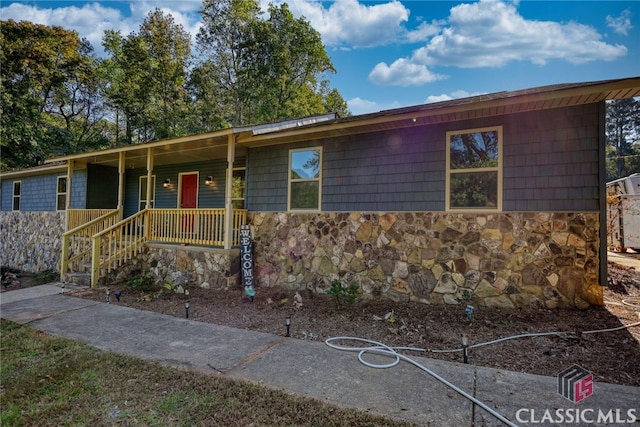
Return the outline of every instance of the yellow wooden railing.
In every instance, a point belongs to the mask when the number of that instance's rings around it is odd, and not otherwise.
[[[77,272],[87,272],[91,261],[91,253],[92,247],[91,236],[117,223],[121,218],[120,210],[99,210],[103,212],[101,216],[94,217],[98,210],[90,210],[90,214],[84,215],[78,214],[74,215],[74,221],[78,221],[80,218],[89,219],[86,223],[80,224],[66,232],[62,236],[62,242],[61,267],[60,271],[62,276],[70,271]]]
[[[100,277],[104,277],[107,273],[129,261],[142,250],[144,242],[148,240],[144,230],[149,228],[149,210],[143,208],[143,210],[92,236],[91,273],[91,286],[96,287]]]
[[[225,209],[153,209],[149,211],[151,232],[149,236],[149,240],[172,243],[191,244],[210,246],[224,246]],[[247,210],[233,210],[233,226],[232,245],[239,245],[239,229],[241,225],[246,223]]]
[[[91,275],[91,282],[92,288],[96,286],[100,277],[105,277],[108,273],[124,264],[140,253],[145,242],[149,241],[210,246],[224,246],[225,209],[145,209],[92,236]],[[232,245],[239,245],[239,232],[240,226],[246,223],[247,210],[233,210],[233,216]]]
[[[69,209],[66,211],[67,219],[67,230],[71,230],[86,224],[105,215],[112,213],[115,210],[111,209]]]

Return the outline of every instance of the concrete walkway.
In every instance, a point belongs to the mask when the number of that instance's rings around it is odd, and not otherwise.
[[[406,362],[389,369],[373,369],[358,362],[357,353],[335,350],[323,343],[299,340],[189,320],[63,295],[59,286],[52,284],[0,293],[0,317],[60,336],[82,341],[100,349],[158,361],[164,364],[215,373],[259,383],[344,406],[357,408],[426,426],[491,426],[506,425],[493,415],[427,373]],[[468,393],[516,425],[563,425],[557,421],[574,421],[566,425],[624,425],[624,421],[640,422],[640,388],[596,383],[592,395],[577,403],[558,394],[558,378],[532,375],[422,358],[414,358],[424,367]],[[391,360],[378,355],[368,355],[367,360],[377,359],[387,363]],[[569,366],[557,365],[558,372]]]

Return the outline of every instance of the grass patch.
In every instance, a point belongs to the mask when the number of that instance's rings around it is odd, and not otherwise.
[[[371,415],[366,412],[341,408],[312,399],[292,396],[283,392],[220,376],[167,367],[135,358],[102,351],[75,341],[53,336],[4,320],[0,320],[0,426],[30,426],[34,425],[77,426],[85,425],[106,426],[213,426],[217,425],[232,426],[406,426],[410,424]]]

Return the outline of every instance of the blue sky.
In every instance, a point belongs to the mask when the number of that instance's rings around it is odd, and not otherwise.
[[[640,75],[640,1],[504,1],[500,0],[428,1],[288,0],[293,15],[305,17],[320,34],[337,72],[329,78],[348,103],[352,113],[358,114],[507,90],[515,90],[550,84],[599,80]],[[116,29],[125,34],[136,32],[148,12],[158,7],[171,15],[194,37],[200,26],[200,0],[62,1],[2,1],[0,7],[0,19],[26,20],[47,25],[56,25],[75,30],[90,41],[99,55],[102,51],[101,40],[104,29]],[[267,9],[268,1],[261,0],[263,11]]]

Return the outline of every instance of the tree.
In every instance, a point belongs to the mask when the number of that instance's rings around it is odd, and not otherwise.
[[[125,38],[113,30],[106,31],[102,42],[109,57],[102,64],[103,74],[110,76],[110,83],[105,93],[115,111],[116,137],[126,143],[130,144],[183,135],[190,129],[190,113],[189,98],[186,90],[187,70],[191,56],[190,47],[190,36],[176,23],[171,15],[166,16],[159,10],[151,11],[141,25],[139,34],[132,33]],[[120,121],[124,122],[125,132],[120,139]]]
[[[607,144],[612,148],[607,150],[607,156],[610,162],[607,166],[608,180],[611,180],[627,176],[632,173],[640,171],[640,147],[638,143],[640,140],[640,99],[628,98],[608,102],[606,109],[606,130]]]
[[[191,84],[192,93],[206,96],[199,99],[199,114],[206,112],[217,120],[231,126],[271,121],[328,112],[327,108],[338,108],[343,115],[349,114],[344,101],[336,89],[330,90],[328,82],[323,76],[335,71],[318,34],[304,18],[294,18],[286,4],[269,6],[269,19],[262,19],[257,0],[205,0],[202,11],[203,25],[197,37],[198,48],[204,58],[192,75]]]
[[[201,12],[203,23],[196,38],[198,50],[202,59],[194,71],[196,79],[192,78],[191,85],[193,91],[198,94],[204,94],[208,96],[198,99],[198,109],[201,116],[205,113],[209,113],[227,126],[235,126],[245,124],[244,115],[245,103],[242,96],[244,90],[239,75],[243,67],[242,60],[244,56],[249,24],[259,18],[260,10],[257,0],[204,0]]]
[[[52,27],[10,20],[0,22],[2,29],[0,36],[0,84],[0,138],[2,150],[1,166],[3,170],[34,166],[42,163],[51,154],[63,154],[80,150],[87,146],[95,146],[105,142],[94,126],[100,117],[100,102],[97,89],[100,83],[95,73],[95,61],[91,56],[91,47],[89,43],[80,39],[77,33],[58,27]]]

